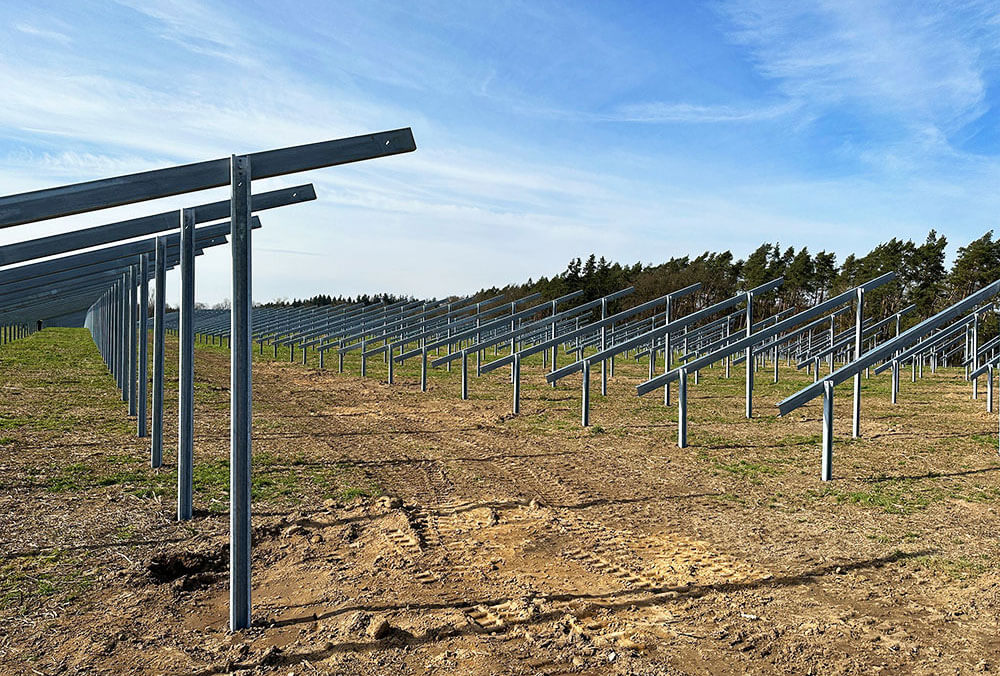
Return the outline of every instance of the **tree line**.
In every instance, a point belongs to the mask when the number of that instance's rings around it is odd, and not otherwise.
[[[508,302],[537,292],[547,301],[578,290],[584,293],[572,304],[587,302],[632,285],[636,291],[611,310],[615,311],[651,300],[700,281],[700,291],[677,301],[676,316],[700,309],[779,277],[785,277],[782,287],[755,300],[755,316],[762,317],[793,307],[802,310],[886,272],[897,272],[895,280],[865,295],[865,316],[883,318],[913,304],[917,308],[903,319],[903,327],[910,326],[1000,278],[1000,242],[991,230],[958,250],[950,269],[945,262],[946,237],[932,229],[921,243],[895,238],[879,244],[864,255],[850,254],[838,265],[836,254],[825,250],[812,253],[806,248],[782,247],[781,243],[763,243],[744,259],[735,257],[731,251],[715,252],[707,251],[695,257],[673,257],[659,264],[624,264],[591,254],[587,259],[573,258],[562,272],[501,287],[483,288],[473,297],[478,300],[502,294]],[[388,293],[350,297],[321,294],[305,299],[280,299],[264,305],[269,307],[391,302],[408,299]],[[995,317],[984,326],[987,336],[996,332]],[[839,318],[845,325],[854,320],[847,316]]]
[[[731,251],[715,252],[707,251],[695,257],[675,257],[658,264],[620,264],[592,254],[585,260],[574,257],[560,274],[498,288],[482,289],[476,296],[486,297],[500,293],[512,299],[538,292],[547,300],[578,290],[584,291],[579,302],[596,299],[628,286],[635,286],[636,292],[622,302],[622,308],[650,300],[700,281],[700,291],[678,302],[677,315],[700,309],[778,277],[784,277],[783,286],[755,301],[755,315],[761,317],[792,307],[802,310],[886,272],[895,271],[897,279],[865,295],[865,316],[886,317],[914,303],[916,309],[904,318],[903,327],[914,324],[1000,278],[1000,242],[991,230],[958,250],[950,269],[945,262],[946,237],[932,229],[921,243],[895,238],[879,244],[864,255],[850,254],[838,265],[836,254],[825,250],[812,253],[806,248],[783,247],[778,243],[763,243],[744,259],[737,259]]]
[[[323,306],[345,304],[359,304],[368,305],[380,303],[389,304],[415,299],[404,296],[399,296],[387,293],[379,294],[361,294],[354,296],[319,294],[303,299],[290,299],[281,298],[264,303],[254,304],[259,307],[291,307],[314,306]],[[224,305],[226,309],[230,306]],[[223,304],[228,302],[223,300]]]

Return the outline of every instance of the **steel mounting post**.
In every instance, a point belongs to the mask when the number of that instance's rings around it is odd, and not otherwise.
[[[856,305],[855,342],[855,349],[854,360],[860,359],[862,352],[863,330],[863,310],[864,288],[860,286],[857,288]],[[853,395],[852,435],[855,439],[860,437],[861,393],[861,372],[854,374]]]
[[[746,375],[745,390],[745,415],[747,419],[752,418],[753,413],[752,408],[752,397],[754,384],[753,351],[753,346],[749,345],[746,349],[745,356],[745,371]],[[753,332],[753,294],[747,291],[746,298],[747,307],[746,310],[746,337],[750,337]]]
[[[230,538],[230,630],[235,631],[251,626],[251,589],[250,574],[251,552],[251,448],[252,402],[252,337],[251,314],[252,307],[251,274],[252,259],[250,217],[251,213],[250,198],[251,171],[250,156],[231,156],[232,290],[230,345],[231,365]]]
[[[678,378],[678,448],[687,448],[687,369],[682,367],[679,371]]]
[[[832,380],[823,380],[823,415],[822,448],[821,481],[832,481],[833,443],[833,408],[834,386]]]
[[[137,265],[130,265],[127,272],[128,280],[128,290],[127,294],[128,306],[127,316],[128,322],[127,336],[128,344],[127,350],[128,354],[128,393],[129,415],[137,415],[137,377],[138,373],[136,332],[137,314]]]
[[[138,409],[137,436],[141,438],[147,437],[147,425],[148,369],[148,321],[149,273],[148,254],[142,254],[139,259],[139,275],[140,279],[138,311],[139,317],[138,327],[139,345],[139,354]]]
[[[194,413],[193,408],[194,386],[194,338],[193,315],[195,298],[194,241],[194,214],[189,210],[181,210],[180,215],[180,258],[181,290],[178,331],[179,353],[178,445],[178,457],[177,520],[188,520],[192,517],[193,471],[193,435]]]
[[[154,263],[154,308],[152,420],[151,466],[155,468],[162,466],[163,432],[163,401],[165,349],[165,241],[162,237],[156,237]]]

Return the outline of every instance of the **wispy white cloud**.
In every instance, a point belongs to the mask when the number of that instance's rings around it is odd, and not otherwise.
[[[808,3],[790,3],[771,0],[725,2],[723,13],[733,24],[731,38],[748,48],[759,73],[780,83],[780,89],[790,98],[819,109],[840,106],[862,106],[869,112],[923,125],[934,124],[948,134],[982,114],[987,84],[983,69],[996,60],[997,25],[986,20],[996,12],[986,3],[942,3],[928,4],[873,2],[866,0],[826,0]]]
[[[27,35],[57,42],[63,45],[68,45],[72,42],[72,38],[65,33],[49,29],[44,29],[28,23],[18,22],[13,25],[13,28]]]
[[[20,150],[8,154],[3,160],[4,167],[11,170],[19,170],[26,174],[39,174],[51,177],[65,177],[71,179],[78,176],[111,176],[156,168],[164,162],[158,162],[147,155],[136,155],[108,154],[72,151],[52,152],[36,152],[29,150]]]
[[[256,251],[260,252],[292,255],[299,256],[322,257],[326,257],[326,254],[320,252],[278,248],[262,247],[256,247]]]
[[[621,105],[616,111],[605,115],[597,114],[592,117],[597,121],[652,123],[707,123],[756,122],[778,118],[798,110],[799,104],[793,100],[781,103],[770,105],[740,107],[729,105],[700,105],[688,103],[678,103],[656,102]]]
[[[240,23],[234,21],[231,14],[219,10],[217,6],[198,0],[161,0],[157,2],[147,2],[140,0],[114,0],[119,4],[146,16],[158,24],[160,37],[177,44],[195,54],[215,58],[220,58],[245,66],[260,65],[246,46],[246,41],[241,39],[245,32]]]
[[[215,82],[200,86],[178,79],[160,88],[97,74],[66,75],[56,69],[0,63],[0,88],[7,93],[0,100],[0,126],[25,131],[44,129],[45,135],[72,136],[76,141],[107,148],[147,154],[157,158],[193,158],[225,154],[307,142],[317,138],[358,133],[376,125],[406,119],[390,106],[369,105],[353,99],[336,100],[312,94],[308,88],[296,86],[293,79],[277,74],[236,74],[228,84],[234,95],[219,98]]]
[[[608,111],[598,111],[563,109],[537,105],[524,101],[512,101],[510,106],[520,114],[556,120],[591,123],[683,124],[708,124],[758,122],[777,119],[795,112],[801,107],[797,101],[786,100],[779,103],[769,103],[754,105],[738,105],[728,104],[710,105],[687,102],[669,102],[661,101],[621,104]]]

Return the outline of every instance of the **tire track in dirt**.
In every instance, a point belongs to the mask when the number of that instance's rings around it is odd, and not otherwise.
[[[368,479],[403,499],[409,529],[395,528],[385,534],[396,551],[403,569],[417,582],[433,594],[438,601],[461,610],[481,631],[494,631],[503,624],[503,610],[494,613],[486,605],[470,610],[464,596],[455,589],[475,588],[475,581],[468,578],[469,574],[482,567],[474,565],[476,552],[466,540],[464,526],[489,525],[466,515],[478,506],[473,500],[463,499],[463,493],[452,478],[452,471],[443,458],[430,457],[430,454],[413,455],[396,446],[384,446],[380,449],[381,461],[363,467]],[[425,416],[406,416],[408,425],[418,426],[430,423]],[[456,585],[455,577],[464,578]]]
[[[529,462],[520,457],[510,457],[500,461],[490,462],[495,476],[507,475],[514,489],[523,497],[541,501],[553,510],[554,522],[560,531],[570,534],[580,544],[563,551],[563,557],[591,570],[607,574],[631,589],[653,588],[682,584],[683,573],[689,576],[693,570],[700,572],[699,580],[714,582],[731,582],[765,578],[768,574],[716,551],[708,543],[672,533],[636,537],[633,533],[582,518],[573,509],[598,500],[593,492],[579,486],[577,482],[565,479],[539,463]]]
[[[453,584],[449,577],[462,573],[458,565],[442,565],[442,560],[428,560],[428,549],[422,546],[415,531],[402,528],[395,528],[386,532],[386,537],[399,556],[402,570],[434,596],[436,602],[455,609],[465,617],[468,624],[478,633],[494,633],[504,631],[513,623],[530,618],[532,614],[520,612],[516,599],[496,604],[480,604],[470,605],[465,596],[456,589],[465,588]],[[447,551],[455,551],[449,547]]]
[[[526,509],[511,509],[510,521],[524,520],[523,526],[573,540],[559,554],[563,560],[635,594],[639,609],[628,609],[630,627],[623,630],[614,618],[624,612],[614,595],[582,605],[570,600],[549,603],[596,640],[608,645],[635,646],[634,636],[643,632],[671,640],[691,641],[684,628],[697,620],[713,624],[728,644],[751,654],[767,641],[767,632],[756,631],[748,617],[733,608],[728,600],[689,607],[678,620],[662,602],[687,596],[689,588],[732,584],[771,577],[767,573],[715,550],[709,543],[676,533],[656,531],[638,535],[617,526],[623,519],[651,524],[663,519],[662,509],[656,502],[664,490],[676,492],[677,482],[661,478],[662,463],[641,454],[626,460],[587,443],[577,452],[546,448],[544,442],[534,438],[531,452],[521,453],[521,440],[501,428],[493,432],[465,432],[436,437],[433,448],[378,449],[381,454],[401,462],[372,467],[380,483],[409,498],[411,525],[421,539],[422,550],[401,533],[391,534],[410,561],[406,572],[425,590],[462,613],[476,633],[503,634],[534,617],[522,598],[495,604],[468,605],[468,595],[476,596],[479,579],[469,575],[483,570],[483,551],[469,545],[468,513],[488,501],[526,506],[533,498],[547,507],[552,520],[531,518]],[[405,429],[422,431],[433,423],[423,416],[406,416]],[[462,578],[466,599],[454,592],[455,575]],[[477,475],[491,477],[487,492],[476,481]],[[504,577],[515,583],[521,575],[513,571]],[[592,615],[601,606],[612,614]]]
[[[482,547],[471,544],[468,536],[481,528],[496,524],[496,513],[482,499],[473,477],[461,462],[447,462],[447,456],[457,457],[456,448],[440,450],[441,457],[412,457],[396,448],[382,450],[388,461],[365,469],[369,476],[399,494],[407,496],[407,517],[410,529],[394,528],[385,534],[398,556],[403,570],[441,603],[453,607],[464,615],[476,633],[499,633],[528,620],[537,613],[528,601],[516,598],[496,604],[470,604],[467,595],[476,595],[477,579],[472,574],[487,569],[488,565]],[[493,572],[489,576],[490,586],[519,586],[515,575]],[[476,456],[482,457],[494,452],[477,441],[472,448]],[[478,496],[478,500],[465,498],[464,494]],[[455,584],[455,576],[463,578],[461,584]],[[463,485],[456,485],[455,474]]]
[[[532,618],[532,611],[517,600],[471,606],[455,589],[461,587],[473,594],[477,583],[471,578],[454,585],[454,577],[467,578],[470,572],[484,569],[483,551],[468,544],[469,529],[468,514],[484,503],[482,487],[475,484],[475,475],[492,477],[491,492],[502,502],[527,505],[533,498],[551,509],[552,522],[541,521],[542,529],[573,540],[561,553],[562,559],[594,574],[607,577],[621,588],[641,593],[648,590],[651,598],[676,598],[683,593],[683,583],[697,570],[699,581],[728,582],[749,576],[739,563],[713,551],[709,544],[669,533],[641,536],[583,518],[578,511],[590,505],[613,505],[619,486],[602,478],[614,471],[596,449],[572,454],[549,452],[542,448],[528,457],[503,452],[518,440],[473,433],[438,438],[436,447],[415,452],[404,445],[384,444],[378,449],[381,460],[364,468],[369,479],[406,499],[410,531],[394,528],[385,535],[397,552],[404,572],[441,602],[461,611],[477,633],[501,633]],[[424,415],[406,415],[404,420],[394,419],[395,429],[422,431],[433,423]],[[663,610],[653,604],[635,620],[662,633]],[[607,631],[606,622],[590,619],[588,632],[601,631],[607,640],[619,640],[621,632]],[[574,616],[572,601],[554,603]],[[642,476],[639,468],[627,468],[628,478]],[[578,476],[581,464],[590,468],[586,479]],[[598,493],[588,483],[595,482],[602,487]],[[516,583],[518,574],[503,575]],[[668,586],[679,586],[682,591],[664,590]],[[476,496],[478,500],[465,500],[463,494]]]
[[[518,457],[511,457],[501,461],[490,461],[494,476],[509,476],[509,482],[522,497],[540,501],[552,509],[553,523],[547,526],[559,535],[570,535],[576,544],[562,551],[562,557],[594,572],[613,577],[626,588],[651,588],[656,586],[654,581],[635,568],[622,554],[621,550],[627,546],[628,537],[594,522],[586,521],[571,511],[574,506],[593,499],[593,494],[574,490],[564,482],[539,466],[533,465]]]

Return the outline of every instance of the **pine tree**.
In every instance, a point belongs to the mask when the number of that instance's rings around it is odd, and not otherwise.
[[[1000,240],[993,241],[993,231],[991,230],[980,238],[958,249],[955,262],[948,278],[948,285],[950,292],[950,302],[956,302],[1000,277]]]
[[[822,302],[829,296],[832,290],[834,282],[837,276],[836,255],[825,251],[819,251],[814,258],[814,281],[815,295],[812,300],[816,303]]]
[[[741,281],[745,290],[749,290],[764,283],[769,280],[770,255],[772,248],[770,244],[764,243],[757,249],[747,257],[746,261],[742,263],[741,270]]]
[[[946,277],[945,259],[946,237],[938,235],[932,228],[923,244],[914,248],[911,265],[914,282],[908,301],[916,304],[916,314],[921,317],[929,316],[940,307],[945,296],[944,284]]]
[[[785,282],[782,289],[782,294],[789,306],[797,306],[803,303],[807,305],[815,292],[815,266],[807,248],[804,247],[796,254],[789,264],[785,272]]]

